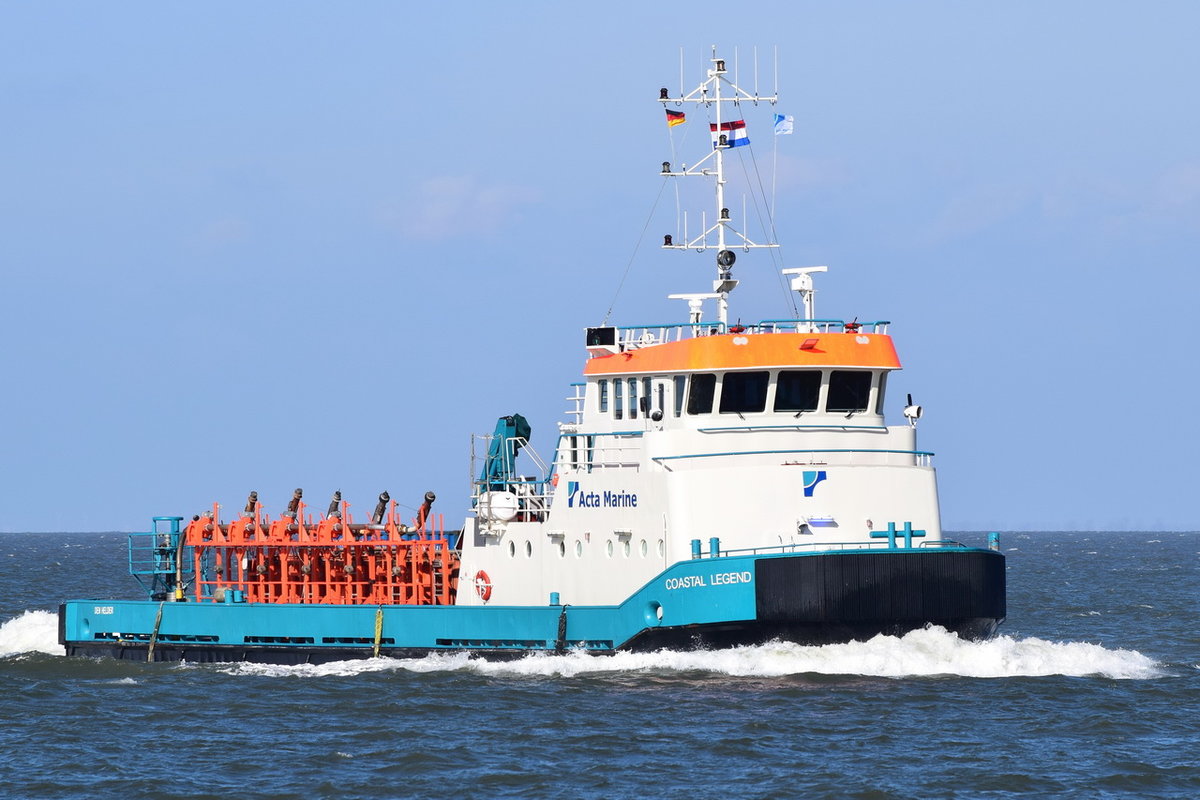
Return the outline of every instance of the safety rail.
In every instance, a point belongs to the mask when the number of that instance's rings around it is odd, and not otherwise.
[[[729,324],[718,322],[675,323],[616,326],[618,348],[623,351],[633,350],[693,338],[725,334],[814,333],[859,333],[886,335],[891,322],[886,320],[863,322],[834,319],[765,319],[755,323],[744,323]]]
[[[184,557],[183,549],[184,545],[181,528],[182,517],[153,517],[151,532],[128,533],[129,572],[143,587],[152,599],[165,600],[175,589],[189,583],[193,575],[190,561]]]
[[[886,335],[891,322],[885,320],[864,322],[829,319],[796,320],[791,319],[768,319],[747,327],[747,332],[764,333],[864,333]]]
[[[505,521],[543,521],[548,513],[553,491],[553,479],[543,479],[523,477],[495,482],[474,481],[471,500],[474,509],[485,516],[498,519],[509,516]]]
[[[825,542],[795,543],[745,548],[725,549],[718,545],[714,551],[711,539],[708,551],[693,547],[691,559],[728,557],[746,555],[764,555],[799,552],[869,550],[884,550],[893,549],[886,540],[847,542]],[[922,548],[965,549],[977,549],[953,540],[936,540],[913,545]],[[699,541],[694,539],[693,545]]]
[[[644,431],[595,432],[563,431],[556,446],[555,472],[570,471],[582,468],[589,472],[599,469],[624,468],[636,468],[640,465],[642,448],[638,441],[644,435]]]
[[[850,457],[839,463],[854,464],[891,464],[894,460],[890,456],[912,457],[911,465],[900,461],[899,465],[904,466],[914,465],[921,467],[929,467],[934,453],[928,451],[852,448],[839,449],[779,449],[693,453],[659,456],[651,456],[650,460],[660,463],[677,460],[740,456],[769,455],[809,455],[808,461],[783,462],[786,464],[805,465],[831,463],[829,459],[816,460],[814,456],[845,455]],[[882,462],[856,461],[852,456],[859,455],[885,456]]]
[[[538,475],[518,475],[514,474],[483,476],[477,465],[485,462],[486,456],[479,453],[481,443],[484,454],[488,453],[495,435],[485,434],[471,434],[471,495],[472,507],[478,510],[496,505],[505,494],[512,494],[514,521],[539,521],[545,518],[553,493],[553,471],[533,448],[524,437],[506,437],[504,441],[509,452],[521,452],[534,462]]]

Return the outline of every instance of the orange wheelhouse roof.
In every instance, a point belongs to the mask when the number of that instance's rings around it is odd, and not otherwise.
[[[873,369],[897,369],[901,366],[890,336],[879,334],[849,333],[767,333],[763,334],[727,334],[693,338],[592,358],[585,364],[584,375],[673,373],[718,371],[742,369],[791,367],[796,368],[835,367]]]

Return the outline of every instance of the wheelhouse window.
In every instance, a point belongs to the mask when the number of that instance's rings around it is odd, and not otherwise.
[[[830,412],[865,412],[868,407],[872,373],[863,371],[833,370],[830,374],[826,410]]]
[[[629,398],[629,419],[635,419],[638,415],[638,378],[628,378]]]
[[[878,386],[876,394],[876,404],[875,413],[881,415],[884,413],[885,390],[888,374],[887,372],[880,372],[879,377]]]
[[[754,371],[750,372],[728,372],[723,377],[719,409],[721,413],[738,413],[761,412],[765,410],[769,373],[765,371]]]
[[[598,395],[599,413],[608,413],[609,400],[608,395],[608,380],[598,380]]]
[[[691,377],[687,406],[687,413],[691,415],[704,414],[712,412],[716,381],[716,374],[696,374]]]
[[[682,413],[686,387],[687,377],[683,375],[678,375],[674,377],[674,417],[680,417]]]
[[[822,375],[821,370],[786,370],[779,373],[777,381],[775,398],[773,407],[775,411],[803,412],[817,410],[819,403],[819,397]]]
[[[613,380],[614,400],[614,418],[619,420],[623,418],[623,391],[624,381],[619,378]]]

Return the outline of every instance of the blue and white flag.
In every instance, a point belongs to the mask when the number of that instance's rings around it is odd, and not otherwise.
[[[736,147],[750,144],[743,119],[734,121],[721,123],[719,131],[716,123],[710,123],[710,129],[714,144],[714,148],[721,146],[721,137],[725,138],[724,144],[729,147]]]
[[[793,123],[794,119],[792,115],[786,115],[774,114],[774,129],[775,135],[789,135],[793,133]]]

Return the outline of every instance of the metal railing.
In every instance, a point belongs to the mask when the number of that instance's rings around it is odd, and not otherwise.
[[[849,464],[888,464],[897,463],[903,466],[911,465],[902,460],[890,458],[890,456],[910,457],[916,466],[926,467],[931,466],[932,452],[908,450],[846,448],[848,449],[778,449],[714,452],[682,454],[662,456],[652,456],[650,460],[660,463],[673,460],[741,456],[766,455],[809,455],[808,461],[796,461],[795,464],[821,464],[830,463],[829,455],[850,456],[838,462]],[[875,461],[856,461],[853,456],[861,455],[885,456]],[[820,460],[816,460],[815,456],[826,456]]]
[[[185,545],[181,528],[182,517],[154,517],[152,523],[153,531],[128,534],[129,572],[143,587],[151,598],[163,599],[191,581],[193,577],[189,559],[184,556]]]
[[[712,550],[712,540],[710,540],[710,548],[706,550],[693,549],[692,559],[703,558],[716,558],[746,555],[775,554],[798,552],[870,550],[884,550],[893,549],[886,540],[847,542],[821,542],[795,543],[744,548],[726,549],[720,547],[718,541],[716,550]],[[916,547],[932,549],[975,549],[954,540],[945,539],[919,543]]]
[[[762,334],[775,333],[858,333],[886,335],[891,322],[886,320],[863,322],[834,319],[765,319],[756,323],[730,324],[718,322],[651,324],[617,326],[617,344],[621,350],[631,350],[694,338],[732,333]]]
[[[518,521],[543,520],[548,509],[553,491],[553,471],[525,439],[521,437],[514,437],[506,440],[505,447],[510,453],[515,443],[520,453],[529,457],[536,467],[536,475],[517,475],[481,477],[480,465],[485,463],[494,435],[472,434],[471,471],[472,476],[471,491],[472,507],[478,509],[482,503],[485,507],[491,505],[493,493],[512,493],[515,497],[518,511],[516,517]],[[479,452],[482,443],[483,456]]]
[[[556,449],[555,472],[563,472],[583,469],[590,472],[596,469],[623,468],[636,468],[640,466],[642,448],[640,442],[644,431],[592,432],[565,431],[560,434]]]

